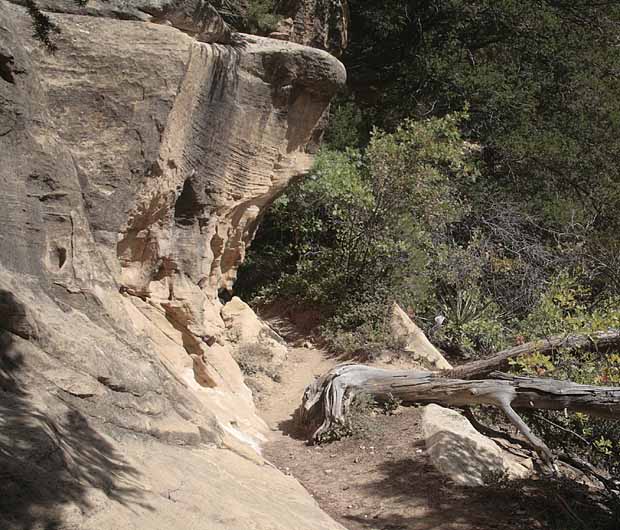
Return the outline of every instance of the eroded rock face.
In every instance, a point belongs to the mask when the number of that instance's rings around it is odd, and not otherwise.
[[[219,459],[212,453],[201,456],[205,444],[228,448],[259,465],[258,445],[267,426],[255,414],[250,393],[231,354],[217,291],[229,288],[262,212],[292,178],[309,170],[314,125],[345,76],[343,66],[325,52],[289,43],[221,32],[223,44],[199,42],[216,38],[218,19],[198,2],[90,2],[83,8],[72,1],[39,3],[62,29],[53,55],[31,39],[32,24],[23,6],[0,0],[0,368],[0,465],[9,475],[0,485],[0,519],[10,521],[10,528],[38,528],[54,523],[84,528],[174,528],[157,522],[157,514],[133,519],[130,513],[158,511],[173,500],[161,489],[149,455],[172,455],[171,446],[187,447],[171,459],[200,460],[205,477]],[[262,527],[338,528],[307,501],[299,527],[277,513],[278,500],[265,493],[264,503],[275,507]],[[253,508],[241,506],[237,519],[219,519],[216,500],[202,514],[207,528],[253,528],[238,521],[253,520]],[[162,479],[173,491],[182,473]]]
[[[282,21],[276,32],[282,34],[287,34],[290,40],[329,51],[339,57],[347,47],[348,39],[348,25],[349,21],[348,0],[286,0],[280,3],[280,10],[290,19]]]
[[[181,273],[212,295],[219,289],[232,287],[237,267],[244,258],[245,248],[255,231],[259,214],[284,188],[293,176],[304,174],[310,167],[310,157],[305,151],[313,128],[336,89],[344,79],[344,72],[331,56],[317,50],[257,37],[241,36],[235,46],[193,45],[186,73],[163,134],[159,155],[151,168],[153,176],[140,193],[116,248],[123,268],[121,283],[134,292],[147,294],[163,288],[167,299],[176,275]]]

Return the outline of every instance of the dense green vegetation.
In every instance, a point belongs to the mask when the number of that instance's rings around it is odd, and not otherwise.
[[[235,0],[213,0],[211,3],[223,17],[225,21],[238,30],[254,34],[266,35],[275,30],[278,21],[281,17],[277,13],[277,9],[281,2],[277,0],[249,0],[245,1]]]
[[[351,0],[351,43],[343,59],[349,73],[349,88],[332,107],[325,145],[309,178],[292,186],[275,204],[264,220],[236,288],[244,296],[262,302],[277,299],[320,308],[324,316],[321,331],[335,349],[354,351],[389,347],[385,313],[393,300],[402,304],[427,331],[438,314],[448,317],[433,341],[458,359],[482,355],[519,342],[555,333],[597,330],[620,326],[620,215],[620,167],[617,161],[620,144],[620,2],[557,0],[387,0],[383,2]],[[516,361],[513,370],[600,384],[620,384],[620,357],[612,352],[557,352],[552,356],[537,355]],[[553,421],[578,435],[567,438],[594,460],[617,468],[620,459],[619,428],[612,422],[589,422],[587,418],[556,415]],[[566,432],[540,421],[545,437],[566,443]]]

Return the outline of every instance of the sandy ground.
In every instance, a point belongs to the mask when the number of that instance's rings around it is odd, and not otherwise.
[[[337,364],[336,360],[327,356],[319,350],[312,348],[291,348],[286,362],[280,373],[281,383],[261,395],[261,400],[259,404],[259,411],[272,430],[274,442],[284,436],[280,425],[290,420],[293,412],[299,405],[305,388],[318,376],[326,372]]]
[[[598,515],[590,512],[592,502],[577,490],[568,492],[556,483],[543,480],[532,480],[498,484],[479,488],[466,488],[457,486],[438,473],[428,462],[419,426],[419,408],[400,408],[392,415],[374,413],[369,416],[362,432],[352,437],[320,446],[309,446],[303,437],[295,432],[292,415],[299,404],[305,388],[315,378],[338,363],[319,350],[310,348],[294,348],[281,372],[281,381],[262,393],[258,402],[259,410],[272,429],[271,438],[264,448],[265,457],[285,473],[292,475],[314,496],[323,510],[350,530],[493,530],[605,528],[620,530],[611,526],[583,526],[569,514],[563,504],[569,504],[572,511],[590,522]]]

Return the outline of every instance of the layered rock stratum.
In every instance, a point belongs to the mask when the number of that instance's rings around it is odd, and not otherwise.
[[[207,2],[91,0],[83,7],[69,0],[38,3],[60,29],[53,54],[32,38],[32,22],[22,2],[0,0],[0,485],[1,528],[171,529],[340,529],[296,482],[267,464],[259,454],[266,427],[255,412],[252,397],[231,354],[230,327],[224,322],[219,294],[229,291],[263,212],[292,179],[307,173],[320,138],[319,124],[331,98],[346,76],[342,65],[328,52],[297,44],[231,32]]]

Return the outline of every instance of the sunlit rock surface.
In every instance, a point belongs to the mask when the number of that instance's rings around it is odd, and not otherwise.
[[[319,138],[315,126],[345,75],[342,65],[328,53],[287,42],[232,34],[210,10],[194,21],[199,4],[180,14],[179,2],[90,2],[83,8],[72,2],[40,2],[60,29],[53,54],[32,39],[32,23],[22,5],[0,0],[0,373],[0,467],[6,471],[0,484],[0,519],[11,528],[66,526],[78,528],[190,528],[338,528],[293,481],[264,466],[257,450],[267,427],[254,411],[251,395],[231,354],[217,293],[230,287],[264,209],[291,180],[307,171]],[[238,495],[243,488],[251,490],[256,497]]]

